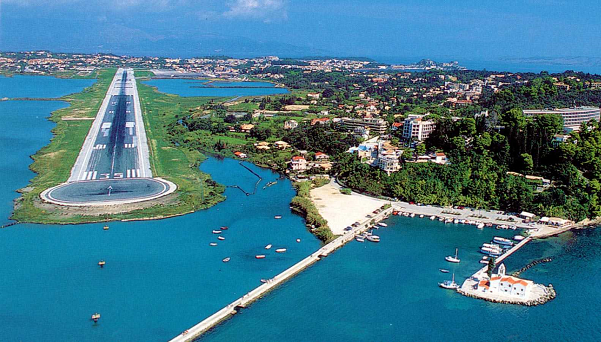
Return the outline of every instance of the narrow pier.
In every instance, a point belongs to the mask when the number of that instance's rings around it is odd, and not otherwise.
[[[384,210],[372,218],[367,219],[354,229],[345,233],[319,249],[310,255],[251,291],[247,293],[192,327],[172,339],[171,342],[176,342],[191,341],[198,337],[222,321],[235,314],[240,308],[244,308],[270,291],[280,285],[319,260],[354,239],[355,235],[363,233],[372,226],[371,221],[373,220],[377,223],[390,215],[393,211],[392,207]]]

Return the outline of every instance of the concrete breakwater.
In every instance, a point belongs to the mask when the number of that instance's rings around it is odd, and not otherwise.
[[[535,306],[544,304],[556,297],[556,292],[552,285],[546,286],[539,284],[535,285],[542,290],[543,294],[534,299],[524,301],[516,299],[500,298],[494,298],[481,296],[470,292],[463,291],[461,288],[457,290],[457,292],[467,297],[481,299],[491,302],[495,303],[508,304],[513,304],[527,306]]]
[[[517,271],[513,273],[512,272],[512,276],[518,276],[523,272],[531,268],[536,265],[543,263],[546,263],[552,261],[552,258],[549,257],[537,260],[531,262]]]
[[[373,225],[372,221],[376,223],[388,217],[392,213],[393,208],[387,208],[372,217],[361,222],[358,226],[335,239],[322,247],[310,255],[259,286],[226,306],[192,327],[173,338],[170,342],[191,341],[198,337],[224,320],[237,313],[240,308],[245,308],[253,302],[305,269],[344,245],[353,240],[356,235],[365,232]]]

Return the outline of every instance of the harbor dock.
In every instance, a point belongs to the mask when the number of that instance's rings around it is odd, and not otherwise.
[[[556,297],[555,291],[551,285],[547,286],[540,284],[533,284],[526,296],[521,297],[517,296],[510,296],[500,291],[483,291],[479,290],[479,283],[482,281],[491,281],[487,275],[488,265],[479,270],[469,278],[464,281],[462,285],[457,291],[464,296],[481,299],[488,301],[497,303],[516,304],[528,306],[533,306],[543,304]],[[504,260],[521,248],[534,238],[528,236],[496,259],[495,263],[495,267],[499,267]]]
[[[226,306],[180,334],[172,339],[171,342],[178,342],[191,341],[203,334],[205,332],[229,317],[237,313],[238,310],[247,306],[305,269],[344,245],[353,240],[356,235],[361,234],[369,229],[373,226],[372,221],[376,223],[388,217],[393,211],[392,207],[383,210],[377,214],[360,222],[358,226],[338,237],[300,261],[246,294],[232,302]]]

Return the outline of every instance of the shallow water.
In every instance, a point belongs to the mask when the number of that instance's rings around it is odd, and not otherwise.
[[[260,279],[274,276],[318,248],[320,243],[305,229],[302,218],[289,212],[289,203],[294,191],[289,180],[281,180],[275,185],[262,190],[263,185],[280,177],[271,171],[248,165],[263,178],[256,195],[248,196],[233,187],[226,190],[227,200],[207,210],[192,214],[160,221],[120,222],[110,223],[110,230],[104,231],[101,224],[59,226],[21,224],[0,230],[0,272],[2,279],[0,294],[0,341],[24,340],[81,341],[163,341],[171,338],[260,284]],[[31,154],[48,143],[53,124],[45,119],[52,111],[66,104],[62,102],[0,101],[3,128],[0,132],[1,151],[5,157],[0,166],[0,177],[5,180],[0,189],[0,213],[6,218],[10,213],[16,189],[25,186],[33,174],[28,168]],[[238,185],[250,193],[258,178],[232,159],[220,160],[211,158],[200,166],[203,171],[211,173],[216,181],[228,185]],[[230,228],[222,234],[227,240],[219,241],[211,231],[225,225]],[[101,314],[100,322],[94,325],[89,318],[94,311]],[[276,247],[289,248],[285,254],[274,253]],[[254,256],[260,253],[268,254],[266,259],[256,260]],[[103,258],[107,265],[101,270],[96,264]],[[263,246],[272,243],[274,248],[266,252]],[[226,264],[221,260],[229,256],[232,260]],[[218,246],[210,247],[209,242],[218,242]],[[274,219],[274,215],[283,215],[281,220]]]
[[[471,226],[446,225],[425,219],[395,217],[389,220],[389,227],[378,231],[383,241],[379,244],[353,242],[312,267],[285,285],[204,336],[201,341],[254,341],[275,340],[298,341],[481,341],[497,340],[508,341],[601,341],[601,320],[597,312],[601,300],[599,288],[601,261],[601,229],[582,231],[528,244],[505,262],[509,271],[514,271],[531,261],[552,256],[552,262],[535,266],[520,276],[538,283],[553,284],[559,295],[556,299],[541,306],[528,308],[523,306],[496,304],[465,297],[451,291],[438,288],[437,283],[452,276],[438,272],[440,268],[449,268],[461,282],[480,267],[478,247],[494,235],[511,236],[513,232],[488,229],[480,231]],[[460,265],[451,265],[444,262],[444,256],[452,253],[455,246],[459,247]]]
[[[160,92],[168,93],[186,97],[196,96],[217,97],[257,96],[264,95],[284,94],[288,93],[288,89],[275,87],[273,83],[265,82],[211,82],[212,87],[205,84],[210,81],[202,80],[174,79],[153,79],[142,83],[152,86],[157,87]],[[235,88],[237,87],[245,87],[243,88]]]

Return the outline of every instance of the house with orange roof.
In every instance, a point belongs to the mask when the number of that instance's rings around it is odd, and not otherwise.
[[[505,275],[505,268],[502,263],[499,267],[498,274],[494,274],[490,279],[481,279],[477,285],[477,290],[480,292],[499,294],[505,296],[523,298],[528,297],[530,292],[534,285],[533,281]]]
[[[303,172],[307,170],[307,162],[305,158],[301,156],[293,156],[290,163],[290,166],[293,171]]]

